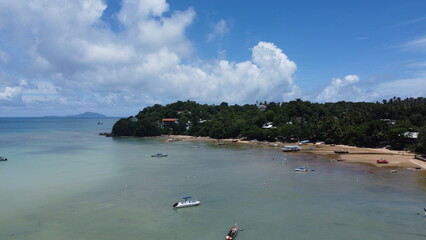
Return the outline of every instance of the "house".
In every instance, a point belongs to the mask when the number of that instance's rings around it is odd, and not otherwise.
[[[268,129],[273,128],[273,122],[269,122],[262,125],[263,130],[264,129]]]
[[[161,126],[162,128],[166,127],[170,127],[174,124],[178,124],[179,122],[177,118],[163,118],[161,121]]]
[[[395,125],[396,124],[396,120],[390,119],[381,119],[381,121],[383,121],[390,125]]]
[[[402,135],[405,137],[411,139],[417,139],[418,137],[419,132],[406,132]]]

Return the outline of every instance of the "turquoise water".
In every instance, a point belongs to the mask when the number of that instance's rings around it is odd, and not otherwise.
[[[395,174],[389,173],[389,169],[331,161],[326,158],[299,153],[284,154],[278,149],[253,148],[239,145],[221,146],[205,143],[177,142],[166,143],[163,139],[108,138],[99,136],[99,132],[109,131],[117,118],[98,119],[0,118],[0,155],[8,157],[9,161],[0,163],[0,239],[72,240],[79,239],[103,240],[116,239],[223,239],[229,228],[236,222],[243,229],[237,239],[245,240],[274,239],[382,239],[426,239],[426,219],[422,211],[426,204],[426,172],[401,169]],[[191,196],[203,202],[197,207],[174,210],[171,205],[185,196]],[[297,167],[307,165],[315,171],[300,174],[292,170]],[[149,156],[158,152],[169,153],[167,158],[153,158]],[[189,148],[196,144],[201,148]]]

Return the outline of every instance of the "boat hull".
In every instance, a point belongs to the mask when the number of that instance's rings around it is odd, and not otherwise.
[[[182,208],[191,207],[198,206],[200,203],[200,201],[191,201],[189,202],[178,202],[173,205],[173,208]]]
[[[234,226],[232,227],[231,227],[228,233],[225,238],[227,240],[231,240],[235,239],[238,234],[239,230],[239,227],[238,226]]]

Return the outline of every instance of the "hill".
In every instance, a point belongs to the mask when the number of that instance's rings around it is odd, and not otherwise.
[[[102,114],[91,112],[85,112],[80,114],[75,115],[61,116],[44,116],[47,118],[101,118],[108,117]]]

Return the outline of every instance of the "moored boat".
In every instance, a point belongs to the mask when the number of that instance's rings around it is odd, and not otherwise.
[[[150,156],[153,157],[167,157],[168,155],[169,154],[158,153]]]
[[[231,240],[235,239],[239,231],[239,227],[235,224],[235,225],[231,227],[225,238],[227,240]]]
[[[299,168],[295,168],[294,171],[301,172],[307,172],[308,170],[304,167],[297,167]]]
[[[301,149],[299,146],[295,145],[293,146],[285,146],[282,148],[283,152],[287,152],[300,151]]]
[[[350,152],[347,150],[334,150],[335,153],[340,154],[347,154]]]
[[[186,197],[182,198],[186,201],[181,202],[176,202],[174,205],[173,203],[173,208],[181,208],[197,206],[201,203],[199,200],[189,200],[193,197]]]
[[[381,159],[376,161],[378,164],[385,164],[390,163],[388,161],[384,159]]]

